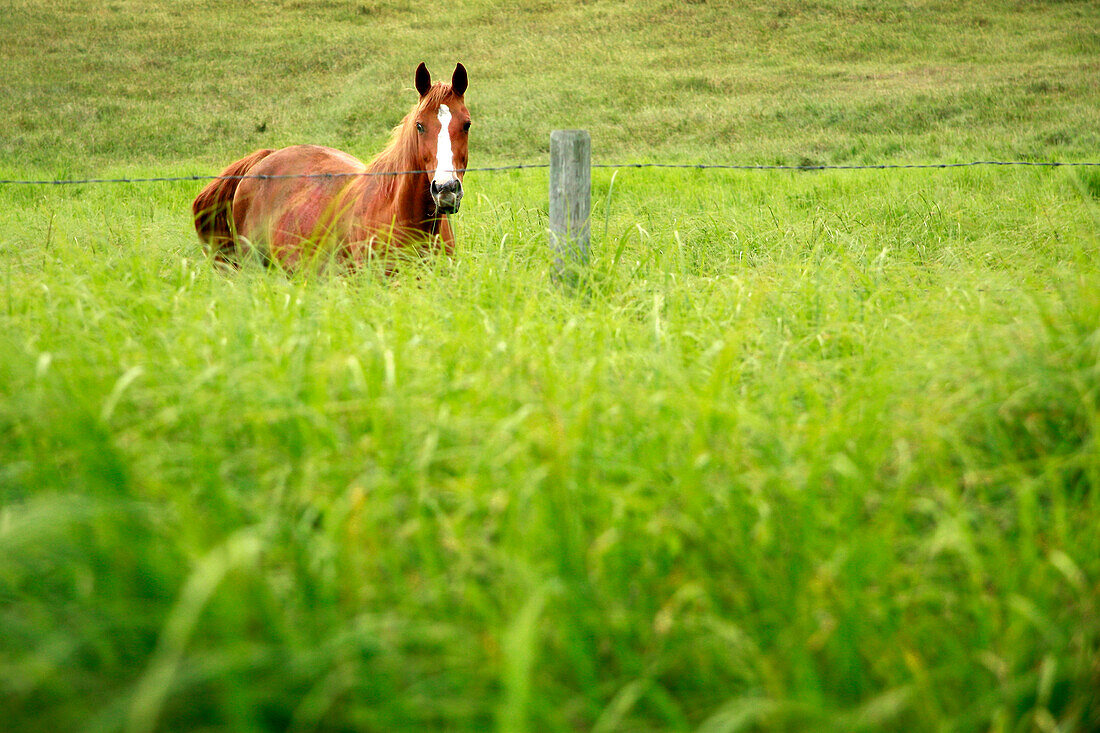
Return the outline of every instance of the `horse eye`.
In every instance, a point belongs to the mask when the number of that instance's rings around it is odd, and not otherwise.
[[[466,121],[463,126],[463,130],[464,132],[468,132],[469,131],[471,126],[471,122],[470,121]]]
[[[416,123],[416,128],[418,132],[419,133],[423,134],[425,131],[423,125],[419,122]]]

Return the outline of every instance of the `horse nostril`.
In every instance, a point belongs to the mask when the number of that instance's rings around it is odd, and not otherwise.
[[[437,197],[444,194],[452,196],[460,196],[462,192],[461,182],[457,179],[453,179],[440,183],[433,180],[431,183],[431,191],[432,195]]]

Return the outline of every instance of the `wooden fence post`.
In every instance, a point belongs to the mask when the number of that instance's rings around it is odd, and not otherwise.
[[[586,130],[556,130],[551,133],[549,189],[550,244],[555,251],[555,275],[560,279],[575,280],[575,270],[588,264],[590,245],[591,182],[591,138]]]

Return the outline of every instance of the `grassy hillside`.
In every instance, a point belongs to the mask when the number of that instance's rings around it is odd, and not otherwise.
[[[0,703],[6,730],[907,730],[1080,731],[1100,729],[1100,238],[1100,173],[1093,169],[978,169],[792,173],[603,169],[594,172],[594,261],[577,293],[552,285],[546,239],[546,172],[470,173],[455,258],[415,264],[397,276],[291,277],[253,267],[222,275],[204,259],[187,219],[199,183],[0,188]],[[9,2],[0,31],[8,72],[0,80],[0,176],[208,174],[256,147],[309,141],[337,145],[367,158],[412,102],[411,71],[421,59],[439,76],[461,59],[471,73],[472,165],[542,161],[551,128],[591,129],[596,159],[758,163],[1100,159],[1100,13],[1094,3],[535,3],[522,7],[407,2],[89,3]]]
[[[392,0],[217,2],[51,2],[24,0],[9,3],[0,37],[8,66],[0,159],[6,167],[34,166],[64,174],[146,165],[178,165],[204,173],[249,149],[315,140],[370,155],[411,103],[412,71],[422,59],[439,76],[461,59],[471,70],[470,102],[480,132],[474,163],[526,161],[544,152],[551,129],[581,127],[592,130],[598,157],[751,162],[953,160],[963,156],[1086,159],[1100,147],[1095,117],[1100,71],[1100,13],[1093,3],[784,2],[755,5],[723,2],[544,2],[505,6],[482,2],[451,3],[443,13],[434,3]]]

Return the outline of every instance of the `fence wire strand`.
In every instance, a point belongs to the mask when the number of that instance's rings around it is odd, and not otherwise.
[[[951,163],[825,164],[818,165],[750,164],[686,164],[643,162],[627,163],[592,163],[591,168],[607,169],[650,168],[673,169],[761,171],[795,171],[923,169],[941,169],[988,166],[1065,167],[1098,167],[1100,162],[1016,161],[987,160]],[[90,184],[132,184],[145,183],[251,179],[268,180],[302,178],[341,178],[427,174],[434,171],[422,170],[333,173],[210,175],[66,179],[38,179],[32,180],[0,179],[0,185],[67,185]],[[493,172],[530,169],[546,169],[550,167],[549,162],[464,168],[455,172]]]

